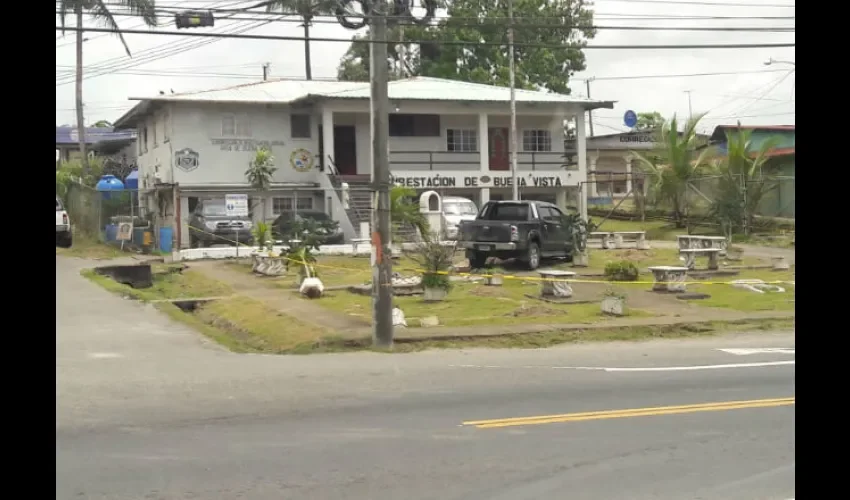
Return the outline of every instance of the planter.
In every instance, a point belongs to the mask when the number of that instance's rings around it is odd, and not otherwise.
[[[580,252],[574,254],[572,263],[573,267],[588,267],[589,263],[589,256],[587,252]]]
[[[601,310],[603,314],[611,315],[616,316],[625,316],[625,299],[618,297],[604,297],[601,304]]]
[[[485,285],[492,286],[502,286],[503,282],[503,276],[501,275],[491,275],[487,277],[485,277]]]
[[[446,297],[448,293],[447,289],[441,288],[437,288],[426,287],[424,290],[424,301],[428,302],[432,302],[443,301]]]

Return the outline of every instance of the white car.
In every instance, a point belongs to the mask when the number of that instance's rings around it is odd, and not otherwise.
[[[470,221],[475,220],[479,209],[473,201],[462,197],[447,196],[442,198],[443,211],[443,215],[445,222],[445,230],[447,239],[452,240],[457,239],[459,226],[462,221]]]
[[[62,202],[58,196],[56,196],[56,246],[64,248],[70,248],[72,245],[72,234],[70,220],[67,212],[64,207]]]

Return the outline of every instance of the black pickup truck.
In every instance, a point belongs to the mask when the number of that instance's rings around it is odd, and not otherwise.
[[[459,229],[458,244],[465,249],[472,269],[483,268],[488,257],[496,257],[500,259],[517,259],[524,263],[531,271],[539,267],[541,258],[552,257],[561,257],[570,258],[572,254],[572,240],[568,227],[564,224],[565,214],[555,205],[547,202],[522,200],[524,201],[492,201],[484,205],[475,220],[462,222]]]

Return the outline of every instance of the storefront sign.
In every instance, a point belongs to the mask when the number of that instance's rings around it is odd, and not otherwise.
[[[392,177],[392,183],[413,188],[446,188],[469,187],[512,187],[512,176],[503,176],[492,177],[485,175],[473,175],[469,176],[459,175],[439,175],[429,176],[401,175]],[[557,187],[563,185],[561,177],[556,175],[550,176],[537,176],[519,175],[517,179],[519,187]]]
[[[220,151],[232,151],[236,152],[247,151],[252,152],[262,148],[272,150],[274,146],[281,146],[285,145],[285,141],[269,141],[249,139],[211,139],[211,144],[220,146]]]
[[[621,143],[650,143],[654,142],[653,138],[651,134],[632,134],[628,135],[621,135],[619,139]]]

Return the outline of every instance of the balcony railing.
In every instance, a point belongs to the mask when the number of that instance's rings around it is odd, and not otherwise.
[[[461,171],[478,170],[480,165],[480,152],[411,151],[391,151],[389,160],[391,169],[413,171]],[[553,152],[517,152],[517,167],[519,171],[556,171],[561,169],[572,170],[577,170],[576,156],[574,152],[551,151]],[[510,153],[502,162],[503,168],[495,168],[491,160],[490,165],[490,171],[503,171],[510,170]]]

